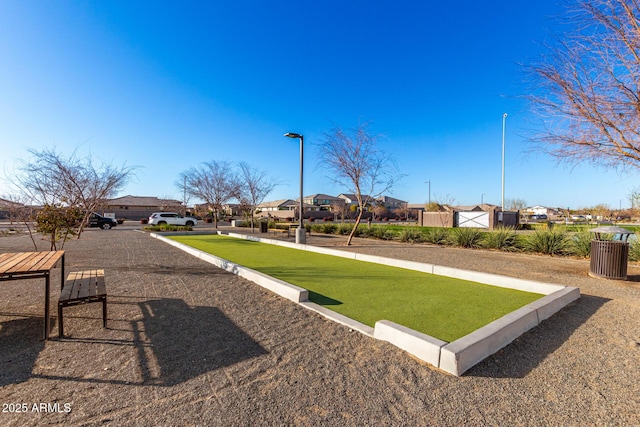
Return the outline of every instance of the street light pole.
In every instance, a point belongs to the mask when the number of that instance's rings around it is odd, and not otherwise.
[[[481,196],[481,205],[485,204],[484,203],[483,200],[483,198],[486,193],[482,193]]]
[[[295,234],[296,238],[296,243],[305,244],[306,242],[306,231],[304,227],[303,220],[303,174],[304,154],[303,143],[304,139],[303,135],[289,132],[283,135],[286,137],[300,139],[300,193],[299,216],[299,226],[296,230]]]
[[[504,211],[504,203],[505,181],[505,135],[506,123],[507,113],[503,114],[502,137],[502,207],[502,211]]]

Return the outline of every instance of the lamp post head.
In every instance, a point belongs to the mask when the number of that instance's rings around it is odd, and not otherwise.
[[[303,137],[303,135],[297,133],[293,133],[289,132],[284,134],[285,137],[293,138],[297,138],[299,139]]]

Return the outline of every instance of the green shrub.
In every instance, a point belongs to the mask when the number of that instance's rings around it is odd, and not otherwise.
[[[424,240],[430,243],[440,245],[444,245],[448,243],[449,239],[449,233],[448,229],[444,228],[432,228],[427,230],[424,234]]]
[[[570,242],[569,249],[571,254],[581,257],[589,257],[591,250],[591,242],[594,237],[593,233],[586,231],[581,231],[574,234],[570,237]]]
[[[422,233],[416,229],[406,228],[401,231],[400,235],[400,239],[402,242],[417,243],[424,241],[424,237]]]
[[[164,224],[163,225],[159,225],[147,226],[143,228],[144,230],[151,231],[163,232],[174,231],[190,231],[194,230],[192,226],[180,226]]]
[[[320,233],[324,233],[323,228],[323,224],[309,224],[310,230],[313,232],[320,234]]]
[[[636,235],[631,235],[629,241],[630,239],[629,256],[629,261],[640,261],[640,241],[637,237]]]
[[[530,252],[552,255],[563,255],[570,252],[570,240],[567,236],[566,231],[555,229],[548,230],[540,229],[527,237],[524,241],[524,249]]]
[[[512,251],[517,249],[517,236],[513,228],[507,227],[498,227],[484,235],[484,246],[491,249],[495,249],[507,251]]]
[[[345,223],[342,223],[338,224],[335,233],[341,235],[348,235],[352,232],[353,225]]]
[[[462,247],[467,248],[478,248],[482,246],[483,238],[484,233],[476,229],[470,228],[454,228],[450,236],[450,240],[453,245]]]
[[[336,224],[330,222],[326,222],[317,227],[321,230],[318,232],[321,232],[325,234],[334,234],[338,228]]]
[[[370,236],[376,238],[376,239],[387,240],[391,240],[395,238],[396,234],[391,230],[387,229],[387,227],[383,226],[372,226],[370,232],[371,230]]]

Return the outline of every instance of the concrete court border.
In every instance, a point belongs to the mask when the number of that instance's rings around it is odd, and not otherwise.
[[[567,305],[580,298],[579,288],[527,280],[454,268],[357,253],[235,233],[219,232],[150,233],[152,236],[227,271],[234,273],[345,326],[377,339],[389,342],[442,371],[459,376],[476,364],[507,345],[557,312]],[[467,335],[449,343],[387,320],[379,320],[373,328],[307,300],[309,291],[302,288],[164,237],[166,235],[199,235],[217,234],[285,247],[408,269],[496,286],[543,294],[545,296],[486,325]]]

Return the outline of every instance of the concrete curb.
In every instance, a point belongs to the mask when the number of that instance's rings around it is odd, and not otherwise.
[[[376,322],[375,329],[319,305],[308,301],[308,291],[304,289],[166,238],[159,234],[151,233],[152,237],[160,239],[193,255],[266,288],[279,295],[296,302],[334,321],[372,337],[389,342],[437,368],[454,375],[459,376],[476,364],[499,350],[567,305],[580,298],[579,288],[526,280],[491,274],[402,260],[311,246],[235,233],[214,232],[209,234],[226,234],[232,237],[357,260],[381,264],[519,290],[541,294],[545,296],[455,341],[449,343],[386,320]],[[180,235],[196,234],[187,232]]]

